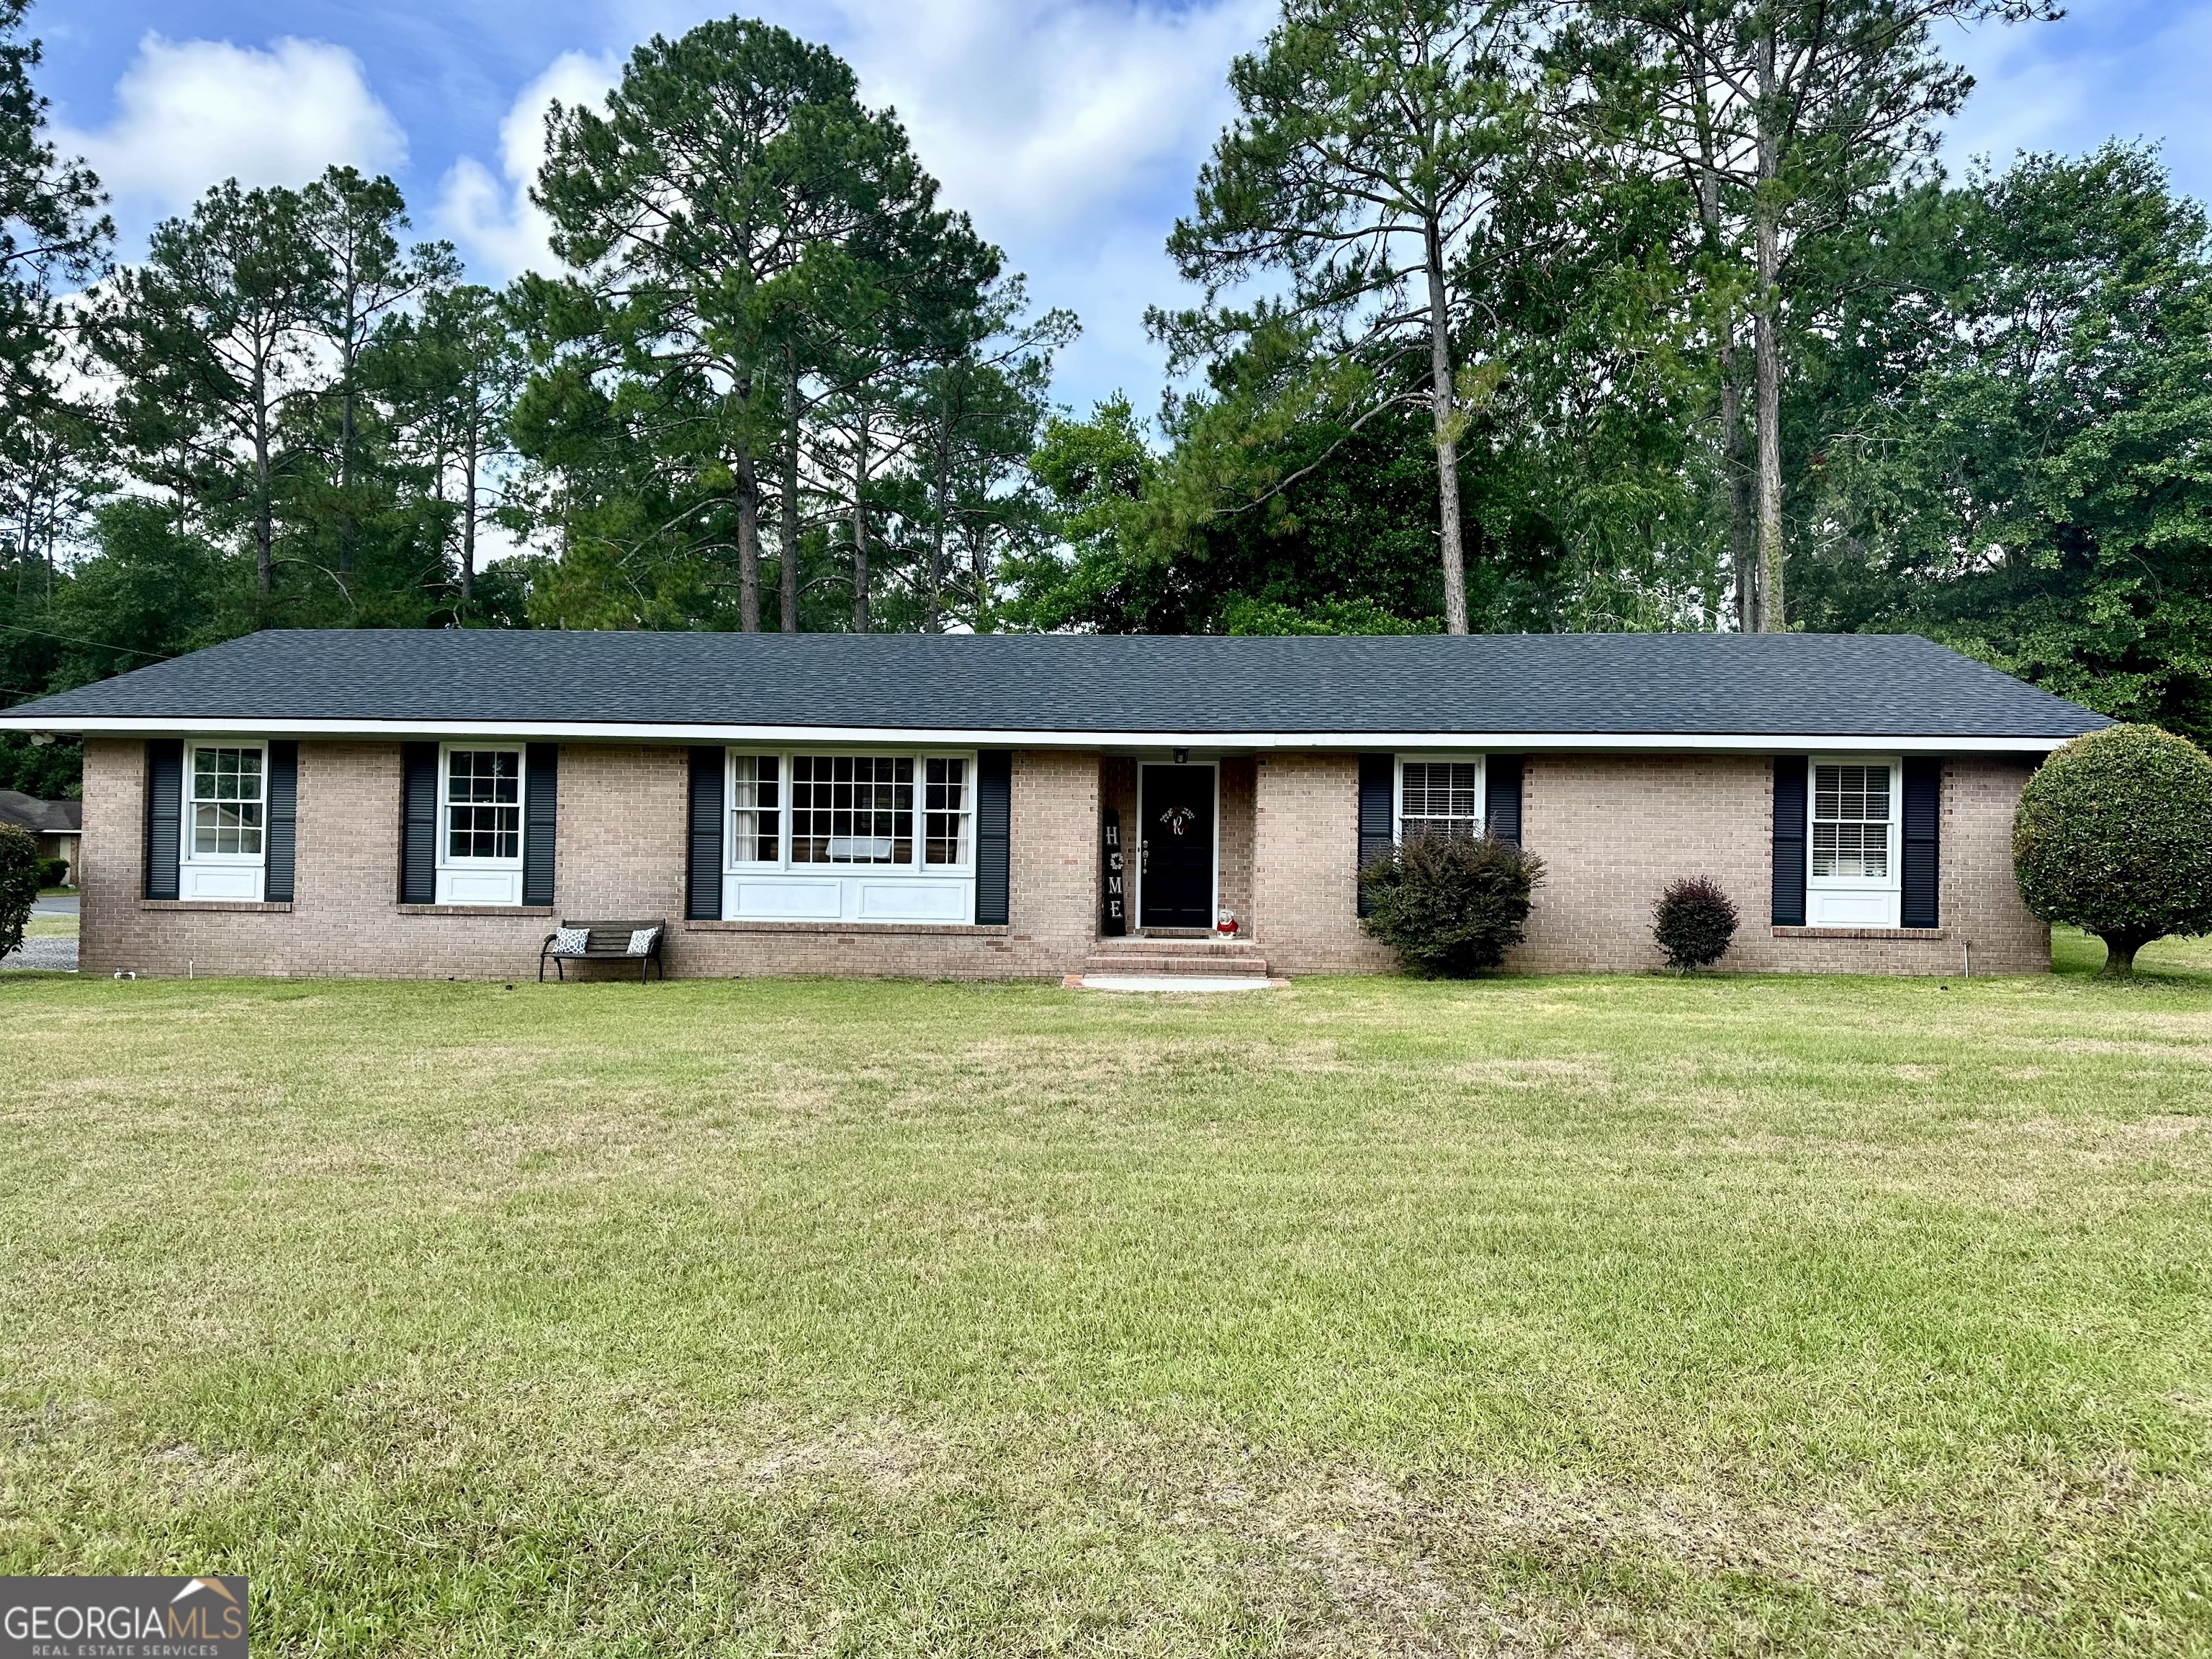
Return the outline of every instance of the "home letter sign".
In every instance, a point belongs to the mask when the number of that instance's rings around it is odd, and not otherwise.
[[[1103,937],[1120,937],[1127,934],[1125,862],[1122,849],[1118,810],[1109,808],[1103,811],[1103,853],[1104,889],[1101,929]]]

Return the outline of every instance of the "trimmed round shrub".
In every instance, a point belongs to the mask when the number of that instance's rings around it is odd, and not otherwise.
[[[2077,738],[2054,753],[2028,781],[2018,802],[2013,853],[2019,891],[2029,909],[2047,921],[2072,925],[2100,937],[2107,946],[2106,974],[2127,975],[2141,947],[2161,937],[2212,933],[2212,758],[2186,739],[2148,725],[2121,725]]]
[[[1461,976],[1501,965],[1506,951],[1523,939],[1533,891],[1544,878],[1543,860],[1503,840],[1463,836],[1427,836],[1415,839],[1370,863],[1360,875],[1361,889],[1370,909],[1363,922],[1368,933],[1394,948],[1410,969],[1428,976]]]
[[[1680,878],[1668,885],[1654,908],[1652,935],[1673,970],[1686,973],[1706,968],[1719,961],[1729,950],[1740,921],[1736,907],[1726,893],[1707,877]]]
[[[0,824],[0,957],[12,952],[21,945],[31,909],[40,892],[40,865],[37,842],[29,832],[14,824]]]
[[[69,860],[54,858],[40,860],[39,866],[39,878],[42,889],[65,885],[70,869]]]

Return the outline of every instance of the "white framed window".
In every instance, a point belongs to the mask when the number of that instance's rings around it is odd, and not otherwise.
[[[790,854],[792,863],[911,866],[915,861],[915,759],[912,756],[799,755],[791,759]]]
[[[518,904],[521,903],[524,753],[522,748],[457,742],[444,746],[441,751],[437,873],[438,902],[459,904]]]
[[[1814,756],[1808,761],[1808,924],[1814,926],[1894,927],[1899,924],[1902,758],[1893,756]]]
[[[972,866],[973,768],[966,757],[931,757],[925,759],[922,852],[925,866],[933,868],[966,868]]]
[[[752,865],[779,866],[781,860],[781,756],[731,752],[729,861],[734,866]]]
[[[973,919],[975,757],[971,754],[729,750],[724,916],[736,919],[963,923]]]
[[[1480,836],[1484,832],[1485,768],[1482,756],[1401,756],[1397,767],[1396,838],[1401,842],[1431,836]]]
[[[259,902],[264,895],[268,831],[267,755],[265,744],[226,738],[216,741],[187,743],[182,782],[182,828],[179,896],[186,899]]]

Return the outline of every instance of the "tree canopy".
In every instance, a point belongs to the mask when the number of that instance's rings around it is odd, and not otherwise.
[[[266,626],[1331,632],[1762,628],[1917,630],[2106,713],[2212,738],[2212,245],[2205,216],[2142,147],[1942,167],[1932,133],[1972,88],[1944,50],[1950,22],[2047,15],[2040,0],[1285,0],[1261,46],[1224,67],[1236,105],[1166,245],[1188,286],[1146,312],[1172,373],[1157,409],[1115,394],[1082,411],[1053,403],[1054,367],[1078,325],[1030,288],[933,178],[903,126],[834,52],[769,23],[732,17],[639,45],[605,100],[553,110],[532,197],[550,220],[555,264],[499,289],[469,283],[452,247],[416,235],[395,182],[343,167],[288,185],[217,179],[117,268],[98,179],[54,146],[21,0],[0,0],[0,697],[15,701]],[[72,752],[0,739],[0,786],[68,789]]]

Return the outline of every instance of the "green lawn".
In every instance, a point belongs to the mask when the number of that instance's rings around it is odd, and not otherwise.
[[[1556,979],[1457,985],[1310,980],[1268,995],[1172,1000],[1012,988],[789,981],[593,986],[0,981],[0,1571],[240,1571],[252,1577],[259,1652],[312,1654],[2212,1653],[2212,975],[2173,970],[2140,981]]]

